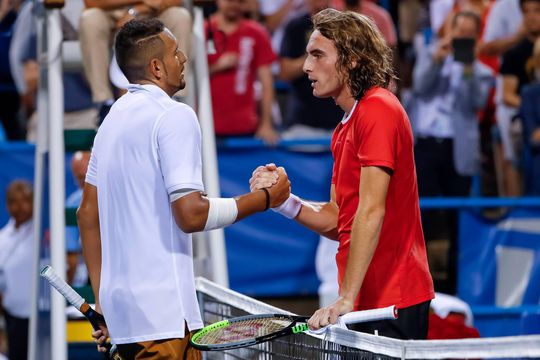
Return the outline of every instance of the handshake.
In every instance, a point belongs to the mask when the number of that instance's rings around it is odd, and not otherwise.
[[[291,219],[295,218],[298,214],[302,205],[300,199],[291,193],[291,185],[287,175],[283,167],[277,167],[275,164],[271,163],[264,166],[259,166],[253,171],[252,176],[249,181],[251,193],[252,192],[263,189],[263,188],[267,190],[269,195],[269,206],[272,210],[281,214]]]

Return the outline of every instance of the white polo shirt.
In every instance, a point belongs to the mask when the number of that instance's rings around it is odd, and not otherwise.
[[[180,189],[192,189],[203,190],[200,128],[195,113],[189,106],[174,101],[161,89],[154,85],[138,85],[130,84],[127,93],[114,104],[96,136],[85,181],[97,187],[102,253],[102,264],[100,290],[100,302],[112,340],[118,344],[122,344],[160,339],[184,337],[184,318],[192,331],[203,326],[199,311],[194,282],[191,235],[183,233],[175,223],[169,200],[169,194]]]

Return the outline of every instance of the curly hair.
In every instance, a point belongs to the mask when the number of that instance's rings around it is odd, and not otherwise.
[[[332,41],[337,50],[338,56],[336,67],[338,73],[343,74],[354,98],[358,100],[362,98],[367,90],[375,86],[387,88],[391,80],[395,78],[392,62],[392,51],[372,20],[363,15],[349,11],[343,12],[332,9],[325,9],[316,14],[313,18],[314,30],[318,30],[322,35]]]

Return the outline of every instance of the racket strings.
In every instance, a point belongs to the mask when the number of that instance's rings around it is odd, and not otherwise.
[[[232,322],[227,326],[209,331],[195,341],[200,344],[204,344],[213,345],[247,341],[256,338],[277,332],[282,330],[289,326],[293,321],[289,318],[285,317],[270,317],[266,318],[262,318],[248,319]]]

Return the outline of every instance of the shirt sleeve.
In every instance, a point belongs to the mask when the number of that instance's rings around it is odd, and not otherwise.
[[[358,143],[358,151],[357,155],[360,161],[360,166],[377,166],[389,168],[391,171],[395,170],[395,158],[397,153],[398,141],[398,127],[399,121],[397,113],[394,109],[390,109],[388,104],[384,100],[374,99],[364,104],[363,114],[362,119],[357,120],[356,140]]]
[[[97,157],[95,147],[92,151],[89,162],[85,179],[85,182],[97,187]]]
[[[201,137],[201,132],[197,118],[193,110],[186,105],[179,104],[166,112],[158,122],[156,132],[157,152],[162,174],[168,194],[180,189],[189,188],[203,191],[202,172]]]

